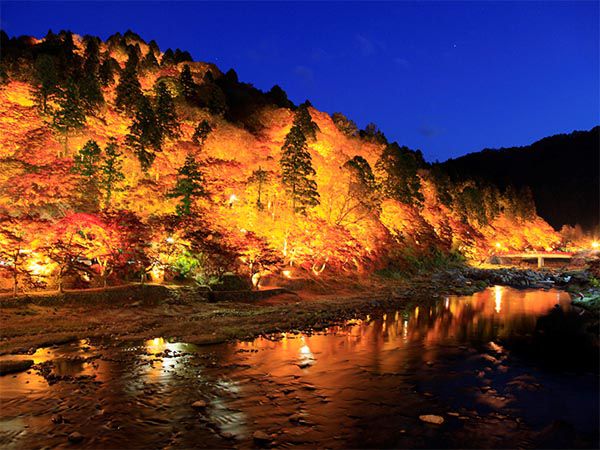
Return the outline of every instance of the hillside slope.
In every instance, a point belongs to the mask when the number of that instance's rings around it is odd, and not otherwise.
[[[443,174],[434,174],[419,153],[386,141],[378,130],[359,130],[340,114],[333,117],[306,104],[295,107],[277,86],[266,94],[240,81],[232,70],[225,75],[213,65],[192,61],[178,50],[181,61],[174,61],[171,49],[162,53],[154,42],[147,43],[133,33],[117,34],[99,45],[100,65],[115,64],[114,80],[101,86],[103,100],[86,112],[84,124],[66,133],[56,127],[57,114],[72,82],[71,66],[89,64],[89,40],[64,32],[44,39],[4,37],[3,70],[6,79],[0,90],[0,226],[7,279],[17,275],[31,285],[90,285],[149,274],[158,281],[166,277],[193,277],[204,283],[232,270],[257,279],[268,274],[288,277],[367,273],[387,267],[403,267],[421,260],[447,258],[450,252],[481,259],[498,250],[551,249],[559,245],[559,237],[544,220],[530,213],[530,208],[492,187],[467,180],[449,184]],[[136,141],[131,139],[142,106],[127,105],[133,112],[117,106],[117,94],[127,72],[133,67],[147,105],[158,110],[160,84],[169,89],[179,133],[162,139],[159,147],[153,148],[151,165],[144,171]],[[282,147],[288,144],[292,128],[302,114],[316,125],[313,139],[307,135],[308,178],[316,183],[318,202],[299,212],[292,208],[292,189],[282,176]],[[110,142],[117,146],[124,179],[115,181],[108,204],[100,193],[101,172],[82,171],[81,164],[93,157],[106,162]],[[60,64],[69,61],[45,112],[41,108],[39,63],[48,54]],[[191,196],[191,214],[181,214],[181,197],[174,196],[190,158],[199,165],[203,195]],[[98,144],[98,155],[84,154],[91,140]],[[199,142],[196,131],[204,123],[210,130]],[[185,73],[189,68],[193,93],[186,93]],[[149,58],[162,62],[145,65]]]

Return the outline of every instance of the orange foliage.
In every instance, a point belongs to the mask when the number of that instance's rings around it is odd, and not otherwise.
[[[362,155],[373,168],[382,150],[382,145],[346,135],[339,131],[328,114],[310,107],[310,113],[320,129],[315,142],[308,142],[322,203],[306,216],[292,214],[281,186],[279,162],[281,147],[293,120],[293,111],[268,105],[255,114],[263,129],[255,133],[177,100],[177,113],[180,120],[181,137],[165,143],[148,174],[143,173],[135,156],[123,143],[132,119],[113,108],[114,85],[103,90],[107,104],[88,120],[86,127],[70,139],[72,154],[91,138],[104,148],[110,137],[115,137],[123,154],[123,170],[126,178],[120,191],[114,194],[112,208],[136,213],[142,222],[149,223],[152,217],[174,214],[176,201],[165,196],[175,184],[178,170],[190,152],[202,163],[209,199],[200,202],[201,219],[226,239],[229,247],[236,248],[242,265],[255,265],[260,256],[272,252],[287,265],[300,266],[316,274],[323,270],[346,271],[372,270],[386,264],[394,248],[457,250],[470,257],[482,259],[495,250],[497,241],[506,250],[549,249],[558,245],[559,237],[539,216],[526,223],[512,220],[502,215],[487,226],[465,223],[439,201],[433,185],[423,175],[421,191],[425,198],[422,208],[406,205],[393,200],[384,200],[380,212],[340,220],[340,208],[350,180],[341,167],[351,158]],[[41,116],[34,106],[27,83],[13,81],[0,90],[0,210],[15,215],[38,214],[56,222],[47,239],[64,242],[68,237],[82,256],[98,263],[105,279],[111,256],[120,245],[120,234],[94,215],[78,214],[73,200],[77,189],[76,178],[71,172],[73,154],[59,160],[61,144],[49,127],[48,119]],[[147,250],[151,259],[162,265],[168,264],[165,247],[168,232],[155,230]],[[161,77],[178,77],[182,63],[176,67],[162,68],[140,74],[140,82],[145,92],[151,96],[154,82]],[[207,118],[213,129],[202,149],[190,141],[197,123]],[[257,208],[257,187],[247,182],[259,166],[269,174],[269,180],[261,190],[263,210]],[[199,84],[208,69],[216,76],[221,74],[213,64],[190,63],[192,74]],[[121,50],[111,54],[123,66],[127,57]],[[174,237],[182,248],[192,248],[183,235]],[[41,227],[37,231],[42,237],[48,231]]]

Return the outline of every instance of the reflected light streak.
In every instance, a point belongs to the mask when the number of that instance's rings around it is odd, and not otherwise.
[[[503,287],[499,286],[495,286],[494,288],[495,300],[495,308],[494,308],[496,313],[501,313],[502,301]]]

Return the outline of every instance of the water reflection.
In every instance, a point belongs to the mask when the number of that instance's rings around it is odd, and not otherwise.
[[[176,342],[170,342],[161,337],[144,341],[144,351],[141,356],[142,361],[146,363],[142,365],[141,376],[144,381],[154,382],[167,383],[175,376],[179,375],[181,371],[185,369],[190,356],[197,351],[197,347],[191,344]]]
[[[347,448],[366,447],[518,447],[543,446],[541,430],[553,439],[553,423],[567,424],[573,438],[564,445],[598,446],[598,372],[573,374],[569,365],[548,370],[540,361],[516,351],[515,341],[529,346],[549,334],[539,333],[540,323],[552,316],[572,315],[569,296],[557,291],[519,291],[498,286],[470,296],[444,298],[439,301],[361,319],[314,334],[289,333],[233,344],[202,347],[157,338],[127,346],[94,347],[86,341],[22,356],[41,363],[52,359],[55,373],[74,375],[94,373],[94,382],[66,381],[50,385],[36,373],[0,378],[0,447],[64,447],[66,434],[76,428],[87,437],[80,446],[94,448],[169,448],[254,446],[252,434],[257,430],[272,436],[276,446]],[[446,419],[442,426],[426,425],[418,419],[421,414],[438,414]],[[59,413],[70,420],[57,428],[49,418]],[[24,388],[25,383],[36,384],[36,390]],[[198,400],[204,407],[191,407]]]

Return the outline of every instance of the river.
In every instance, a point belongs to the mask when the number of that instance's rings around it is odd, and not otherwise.
[[[0,448],[161,448],[220,447],[345,448],[352,447],[433,448],[598,447],[599,401],[598,348],[585,332],[581,312],[571,306],[568,294],[553,290],[518,290],[497,286],[470,296],[453,296],[403,311],[392,311],[315,333],[285,333],[252,341],[199,347],[158,337],[143,343],[84,341],[37,351],[34,355],[19,356],[34,360],[39,369],[0,377]]]

